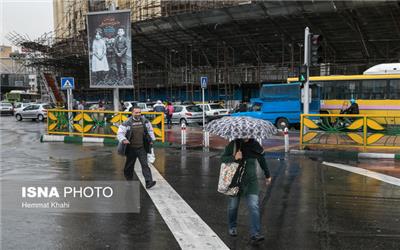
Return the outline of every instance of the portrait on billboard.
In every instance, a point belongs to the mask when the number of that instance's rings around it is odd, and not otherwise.
[[[95,88],[133,88],[133,82],[131,40],[131,32],[130,11],[109,11],[105,12],[94,12],[88,13],[87,19],[88,35],[89,60],[90,78],[90,87]]]

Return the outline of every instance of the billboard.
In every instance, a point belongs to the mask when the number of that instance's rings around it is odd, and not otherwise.
[[[89,57],[90,87],[93,88],[133,88],[132,56],[131,47],[131,30],[130,11],[123,11],[115,11],[93,12],[88,13],[87,18],[88,39]]]

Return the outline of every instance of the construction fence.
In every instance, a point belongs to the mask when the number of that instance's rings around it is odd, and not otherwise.
[[[47,131],[49,135],[65,135],[72,136],[91,137],[112,138],[116,138],[119,125],[130,118],[131,112],[98,111],[78,110],[72,110],[52,109],[47,112]],[[158,141],[165,142],[164,113],[160,112],[141,112],[151,123],[153,127],[155,136]]]
[[[301,114],[300,143],[302,149],[308,146],[317,147],[352,147],[361,148],[365,150],[369,148],[392,149],[400,149],[400,116],[369,115],[365,114],[355,115],[331,114]]]

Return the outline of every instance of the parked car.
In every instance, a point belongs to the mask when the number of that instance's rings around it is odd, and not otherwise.
[[[0,105],[0,113],[2,114],[6,114],[13,115],[14,113],[14,108],[12,104],[10,103],[5,102],[1,102]]]
[[[24,119],[29,119],[43,121],[47,118],[47,110],[50,109],[55,108],[50,104],[45,103],[41,104],[32,104],[26,107],[19,111],[15,112],[15,116],[18,121],[22,121]]]
[[[229,110],[224,108],[221,104],[217,103],[207,103],[205,104],[197,104],[197,106],[198,106],[205,110],[206,116],[207,116],[207,120],[209,121],[225,116],[229,115]]]
[[[86,101],[84,105],[85,110],[96,110],[94,109],[98,108],[98,106],[99,102],[97,101]]]
[[[128,112],[130,112],[133,106],[136,106],[140,108],[142,112],[149,112],[153,111],[152,106],[148,105],[147,103],[134,101],[126,101],[125,103],[124,101],[125,110],[123,111]]]
[[[30,105],[35,104],[33,103],[22,103],[18,102],[20,103],[14,103],[14,113],[17,113],[15,112],[20,111],[24,108]]]
[[[103,107],[104,108],[100,109],[100,104],[97,102],[92,102],[88,104],[87,103],[85,109],[92,110],[103,110],[101,111],[108,110],[113,110],[114,108],[112,104],[108,103],[102,103]]]
[[[188,124],[198,123],[201,124],[203,120],[203,111],[200,106],[192,105],[177,105],[175,106],[174,107],[174,112],[172,118],[172,123],[176,123],[183,124],[183,123]]]
[[[152,111],[154,111],[154,110],[153,106],[157,103],[155,102],[146,102],[147,107]]]

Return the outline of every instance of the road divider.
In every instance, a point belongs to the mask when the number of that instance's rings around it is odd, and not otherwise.
[[[105,145],[117,145],[118,143],[119,142],[115,139],[111,138],[106,138],[86,137],[74,136],[52,135],[48,135],[44,134],[46,135],[41,135],[40,140],[40,142],[55,142],[74,143],[78,144],[89,143],[97,143]],[[155,141],[153,145],[156,147],[167,147],[173,145],[170,143],[165,143],[159,141]]]
[[[55,142],[76,143],[80,144],[85,143],[99,143],[113,145],[117,145],[118,141],[114,139],[110,138],[103,138],[87,137],[73,136],[53,135],[42,135],[40,139],[41,142]]]
[[[390,153],[363,153],[359,152],[339,151],[322,151],[300,150],[290,150],[290,154],[297,155],[312,155],[316,156],[335,157],[343,158],[360,159],[366,158],[375,159],[400,159],[400,154]]]

